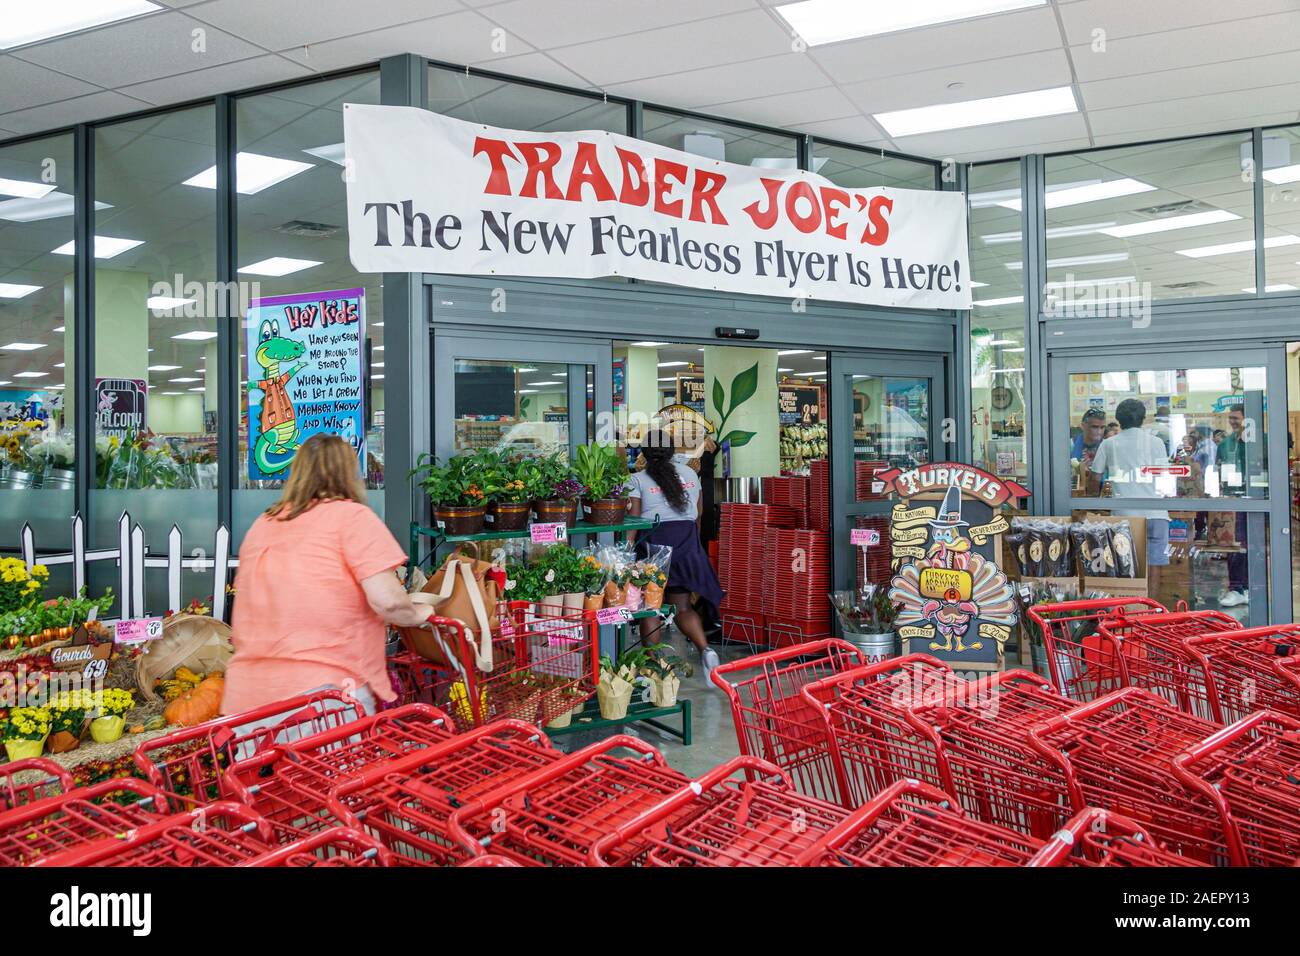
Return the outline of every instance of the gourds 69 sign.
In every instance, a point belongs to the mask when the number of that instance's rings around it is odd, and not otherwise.
[[[971,303],[965,203],[960,192],[843,188],[812,172],[738,165],[602,131],[536,133],[486,127],[414,108],[346,104],[344,116],[350,257],[358,271],[593,278],[617,275],[707,289],[917,308],[967,309]]]

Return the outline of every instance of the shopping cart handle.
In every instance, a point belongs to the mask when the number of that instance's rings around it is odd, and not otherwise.
[[[836,638],[830,638],[808,643],[797,644],[756,655],[741,658],[721,664],[710,672],[710,680],[730,696],[735,696],[734,686],[723,679],[728,675],[740,671],[753,671],[756,667],[779,663],[792,659],[816,656],[825,651],[838,650],[861,661],[861,652],[857,647],[846,641]]]
[[[797,867],[811,867],[828,852],[836,849],[844,842],[859,833],[892,807],[899,798],[906,795],[915,796],[936,803],[945,804],[958,815],[964,815],[956,801],[947,793],[931,785],[913,778],[907,778],[897,781],[845,817],[792,861],[791,865]]]
[[[1250,714],[1244,718],[1217,731],[1194,746],[1173,757],[1175,767],[1184,769],[1227,745],[1247,736],[1266,723],[1281,726],[1285,732],[1300,733],[1300,720],[1280,712],[1268,710],[1261,710]]]
[[[1128,700],[1141,700],[1153,704],[1182,716],[1186,716],[1162,697],[1144,688],[1130,686],[1123,688],[1081,704],[1072,709],[1053,716],[1028,727],[1028,735],[1031,740],[1040,738],[1045,735],[1057,732],[1080,720],[1089,718]]]
[[[748,755],[740,755],[714,768],[632,819],[614,827],[594,842],[588,853],[589,866],[608,867],[612,865],[605,857],[608,852],[703,796],[703,794],[740,771],[750,771],[777,777],[787,786],[793,786],[783,770],[767,761]]]
[[[1155,847],[1161,846],[1145,829],[1133,820],[1108,810],[1096,807],[1089,807],[1077,813],[1047,841],[1026,865],[1031,868],[1056,867],[1064,864],[1089,832],[1099,832],[1123,836],[1143,842]]]
[[[388,867],[395,865],[395,857],[389,850],[361,830],[349,827],[332,827],[309,835],[297,841],[280,846],[265,855],[237,863],[238,867],[271,867],[280,866],[296,855],[313,852],[321,847],[342,842],[350,842],[359,856],[376,860],[378,866]]]

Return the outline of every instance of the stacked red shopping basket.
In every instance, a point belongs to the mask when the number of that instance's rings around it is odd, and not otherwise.
[[[724,639],[742,642],[754,648],[766,645],[766,618],[763,612],[768,510],[766,504],[726,503],[721,508],[718,566],[720,583],[725,595],[720,609]]]
[[[802,644],[831,636],[831,608],[827,595],[831,588],[830,546],[828,532],[805,529],[768,529],[765,552],[767,557],[763,608],[768,621],[768,645],[774,647]]]

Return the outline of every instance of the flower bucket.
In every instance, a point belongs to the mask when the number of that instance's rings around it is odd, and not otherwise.
[[[44,748],[46,737],[33,740],[25,739],[8,739],[4,741],[5,750],[10,761],[16,761],[24,759],[35,758],[40,756]]]
[[[488,509],[485,520],[492,531],[518,531],[526,528],[531,510],[531,504],[527,502],[494,502]]]
[[[485,511],[484,506],[440,506],[436,512],[437,517],[448,535],[468,535],[482,533],[484,525]]]
[[[635,685],[629,683],[620,691],[612,691],[606,683],[597,684],[597,696],[601,717],[605,719],[622,719],[626,717]]]
[[[51,754],[65,753],[78,748],[80,744],[80,738],[68,731],[59,731],[50,735],[47,741],[48,749]]]
[[[558,617],[562,617],[565,612],[565,595],[561,594],[544,596],[539,603],[539,611],[543,616]]]
[[[555,500],[535,501],[532,506],[539,523],[562,523],[571,528],[576,524],[578,504],[576,500],[556,499]]]
[[[583,607],[583,611],[592,611],[599,610],[604,607],[605,598],[604,591],[591,594],[584,594]]]
[[[649,583],[642,590],[643,608],[656,610],[662,607],[664,598],[664,591],[663,587],[655,583]]]
[[[125,718],[121,716],[103,716],[91,720],[91,735],[96,742],[107,743],[118,740],[123,734],[125,727]]]
[[[567,612],[576,612],[584,609],[586,596],[584,592],[571,592],[563,595],[563,606]]]
[[[584,501],[584,513],[588,522],[595,525],[606,526],[614,526],[623,524],[626,518],[627,500],[620,498],[608,498],[591,501]]]
[[[625,605],[630,611],[634,612],[639,611],[642,607],[643,598],[642,589],[638,586],[630,583],[626,588]]]

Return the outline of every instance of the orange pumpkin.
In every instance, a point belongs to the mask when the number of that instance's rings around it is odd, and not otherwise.
[[[171,724],[183,727],[193,726],[211,719],[218,714],[224,690],[224,676],[208,677],[194,688],[181,694],[164,708],[163,717]]]

